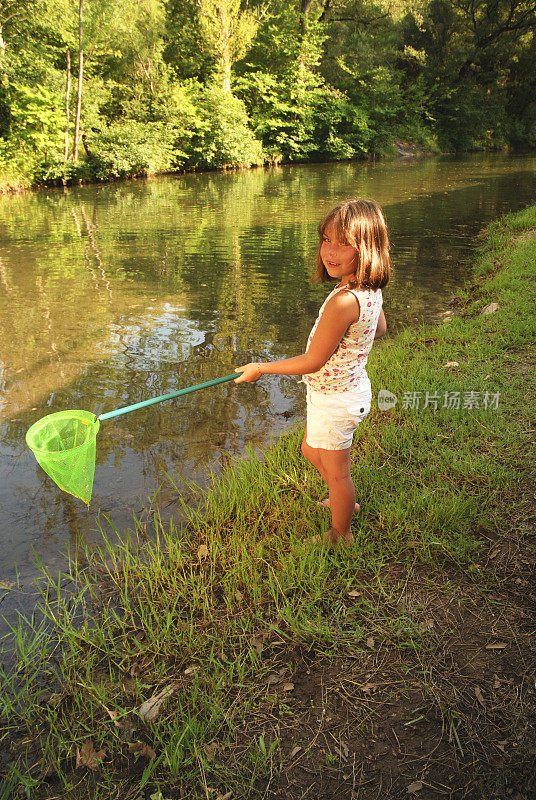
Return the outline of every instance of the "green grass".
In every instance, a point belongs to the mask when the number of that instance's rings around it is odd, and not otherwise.
[[[71,557],[65,574],[52,576],[42,567],[40,623],[22,618],[12,634],[17,663],[1,670],[2,746],[15,741],[0,797],[10,797],[16,786],[29,798],[46,797],[47,781],[54,780],[54,796],[106,798],[183,791],[190,797],[207,797],[208,787],[234,792],[233,797],[255,797],[255,787],[267,774],[280,744],[259,738],[244,752],[230,746],[244,719],[267,708],[285,713],[284,699],[270,692],[269,674],[276,669],[288,669],[292,654],[303,649],[330,657],[366,649],[371,636],[402,653],[434,648],[436,633],[425,628],[426,605],[401,603],[405,581],[418,569],[459,568],[485,593],[494,580],[477,565],[481,537],[501,531],[507,503],[513,502],[526,475],[517,462],[517,443],[528,426],[527,376],[503,377],[501,366],[518,349],[529,348],[536,338],[534,312],[536,239],[513,239],[536,225],[536,207],[491,224],[471,284],[457,293],[461,315],[440,326],[422,326],[380,343],[370,359],[369,372],[374,389],[386,388],[400,398],[391,412],[374,411],[362,424],[354,451],[353,473],[362,510],[353,523],[355,545],[334,551],[306,547],[302,540],[328,526],[329,515],[314,504],[322,495],[321,481],[300,455],[301,429],[292,430],[259,459],[251,452],[212,482],[195,507],[180,500],[184,481],[173,475],[183,522],[162,524],[156,497],[151,504],[152,531],[140,519],[124,534],[108,523],[101,548]],[[499,409],[442,408],[442,398],[447,392],[466,392],[500,392]],[[155,722],[145,723],[137,712],[142,703],[168,685],[174,689]],[[438,410],[402,408],[402,397],[407,392],[438,392]],[[90,739],[95,751],[106,751],[95,769],[75,768],[77,754]],[[154,748],[155,759],[128,750],[138,740]],[[495,299],[501,304],[497,314],[481,317],[478,312]],[[445,580],[439,590],[456,597],[457,585]],[[446,361],[459,361],[459,368],[445,368]]]

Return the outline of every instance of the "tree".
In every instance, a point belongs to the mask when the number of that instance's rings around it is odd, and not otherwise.
[[[240,11],[240,0],[198,0],[198,8],[200,31],[205,45],[216,61],[216,71],[220,78],[223,91],[231,93],[231,75],[232,65],[246,54],[257,31],[259,22],[249,10]]]
[[[76,162],[78,157],[79,134],[82,99],[83,73],[84,60],[83,39],[83,0],[79,0],[78,25],[78,78],[77,99],[75,119],[74,137],[73,142],[73,161]]]

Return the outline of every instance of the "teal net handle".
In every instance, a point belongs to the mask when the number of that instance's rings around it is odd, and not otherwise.
[[[233,380],[243,373],[236,372],[231,374],[202,383],[188,387],[153,398],[128,406],[111,411],[103,414],[98,417],[99,421],[109,419],[161,402],[220,384],[228,381]]]

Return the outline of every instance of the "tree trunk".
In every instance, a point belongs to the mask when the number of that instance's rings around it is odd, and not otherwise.
[[[70,51],[68,47],[66,53],[67,58],[66,71],[66,81],[65,104],[66,120],[65,135],[64,158],[65,163],[68,159],[69,149],[69,133],[70,111],[70,93],[71,71]]]
[[[224,59],[222,65],[222,88],[224,92],[229,93],[231,92],[231,63],[229,59]]]
[[[307,34],[307,30],[308,16],[312,2],[312,0],[300,0],[300,50],[298,68],[298,83],[303,84],[305,77],[305,67],[304,54],[305,38]]]
[[[78,84],[77,101],[74,136],[73,149],[73,159],[76,163],[78,156],[79,135],[82,95],[83,67],[83,44],[82,40],[83,34],[83,0],[79,0],[79,61]]]
[[[302,36],[305,36],[306,31],[307,27],[307,21],[310,8],[312,0],[300,0],[300,29]]]

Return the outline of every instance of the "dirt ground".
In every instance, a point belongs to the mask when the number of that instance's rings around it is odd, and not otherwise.
[[[277,739],[281,743],[272,755],[270,779],[257,786],[260,796],[277,800],[387,800],[412,797],[424,800],[447,798],[479,800],[530,800],[536,797],[536,590],[534,576],[536,532],[536,481],[528,478],[515,502],[501,516],[502,532],[491,539],[489,533],[475,532],[481,542],[478,562],[465,570],[453,562],[440,572],[422,568],[409,579],[392,569],[382,577],[401,587],[397,607],[422,610],[423,648],[395,648],[369,637],[356,643],[355,655],[344,659],[319,658],[314,652],[283,653],[270,664],[272,677],[263,694],[266,710],[246,720],[244,734],[237,737],[237,748],[262,735],[267,747]],[[534,373],[534,360],[527,354],[512,354],[512,377]],[[534,466],[534,436],[528,435],[519,444],[519,461]],[[474,573],[487,577],[487,592],[476,589]],[[370,594],[369,601],[379,603],[381,599]]]

